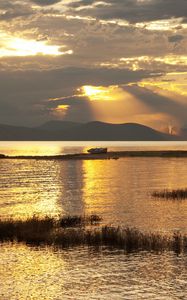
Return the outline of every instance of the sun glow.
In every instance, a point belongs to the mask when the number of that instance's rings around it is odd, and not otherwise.
[[[178,95],[186,97],[187,95],[187,84],[186,80],[187,72],[181,72],[177,73],[168,73],[157,80],[151,81],[153,80],[142,81],[138,84],[139,86],[149,88],[155,91],[157,88],[163,91],[167,91],[175,94]],[[185,101],[186,103],[186,98]]]
[[[109,87],[95,86],[88,86],[86,85],[81,88],[83,95],[89,97],[91,101],[97,100],[101,100],[108,101],[115,100],[114,93],[114,91],[113,91],[115,87]]]
[[[27,40],[26,39],[13,37],[0,34],[0,35],[2,39],[0,50],[0,57],[21,56],[25,56],[46,55],[50,55],[54,56],[66,54],[73,54],[72,50],[62,51],[61,50],[62,46],[53,45],[49,45],[47,41]]]
[[[68,110],[69,106],[70,105],[58,105],[58,106],[55,110],[57,111],[64,112]]]
[[[56,117],[58,118],[59,116],[60,118],[65,116],[67,113],[70,107],[69,105],[58,105],[58,106],[52,109],[51,110],[51,114]]]

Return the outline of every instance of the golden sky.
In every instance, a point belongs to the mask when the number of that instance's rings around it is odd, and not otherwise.
[[[0,111],[0,123],[35,126],[52,119],[67,120],[85,122],[96,120],[118,123],[135,122],[151,126],[160,130],[164,130],[171,124],[176,127],[187,126],[187,12],[187,0],[107,0],[102,1],[92,0],[0,0],[0,86],[1,90]]]

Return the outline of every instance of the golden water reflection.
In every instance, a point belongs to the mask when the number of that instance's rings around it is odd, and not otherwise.
[[[24,218],[37,214],[41,216],[50,215],[57,217],[61,215],[89,214],[94,213],[103,216],[103,224],[122,225],[136,227],[144,230],[167,231],[179,230],[187,232],[187,201],[165,201],[152,198],[151,193],[153,191],[167,188],[172,189],[182,188],[186,187],[187,177],[187,169],[186,158],[145,158],[122,158],[118,160],[86,160],[78,161],[72,160],[66,161],[46,160],[0,160],[0,167],[1,171],[0,182],[0,214],[1,218],[8,217],[20,217]]]
[[[60,260],[59,260],[58,256],[48,249],[39,250],[35,249],[30,249],[23,245],[11,245],[11,247],[7,245],[0,246],[1,257],[3,257],[3,263],[0,268],[0,276],[1,286],[0,293],[1,299],[21,300],[30,299],[36,300],[37,299],[55,299],[56,295],[59,295],[61,290],[63,289],[63,276],[61,279],[60,286],[54,284],[55,279],[59,276],[59,268],[63,274],[65,267],[65,263],[62,256]]]
[[[159,299],[186,299],[187,263],[187,256],[182,256],[178,257],[171,253],[154,254],[152,253],[135,253],[127,255],[119,251],[113,252],[105,250],[98,252],[91,249],[80,248],[65,250],[56,250],[49,248],[30,248],[23,245],[11,245],[5,244],[0,246],[0,254],[1,258],[0,271],[0,280],[1,284],[0,293],[0,299],[5,300],[21,300],[30,299],[34,300],[75,299],[79,300],[86,299],[148,299],[156,300]]]
[[[94,212],[103,216],[107,224],[132,226],[148,230],[166,231],[171,230],[184,230],[187,232],[186,218],[187,218],[187,201],[166,201],[155,199],[151,196],[151,192],[157,189],[163,189],[167,188],[172,189],[182,188],[186,187],[187,177],[187,167],[185,159],[176,159],[128,158],[124,158],[117,161],[84,161],[84,172],[87,176],[84,176],[84,197],[86,213],[90,213]]]
[[[61,193],[59,182],[59,178],[60,174],[59,165],[46,161],[41,161],[41,162],[33,160],[11,160],[10,162],[4,161],[0,162],[1,169],[0,188],[0,196],[1,200],[0,213],[0,217],[19,217],[26,218],[35,214],[40,216],[51,215],[58,215],[63,213],[63,207],[57,203],[57,199],[60,197]]]

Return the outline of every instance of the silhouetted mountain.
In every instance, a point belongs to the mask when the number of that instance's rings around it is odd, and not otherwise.
[[[48,132],[41,130],[37,128],[30,128],[17,126],[5,125],[0,124],[0,140],[3,141],[16,141],[39,140],[37,141],[44,140],[48,140]]]
[[[0,125],[0,141],[12,141],[27,141],[31,140],[40,141],[48,140],[55,141],[92,141],[150,141],[179,140],[179,137],[173,136],[166,134],[162,133],[151,128],[146,126],[134,123],[118,124],[112,124],[100,122],[96,121],[85,124],[68,122],[51,121],[37,128],[18,127],[14,126],[4,125]]]
[[[76,130],[68,130],[66,133],[66,140],[71,140],[73,136],[78,140],[91,140],[95,141],[99,140],[106,141],[124,141],[126,140],[131,141],[138,140],[142,141],[151,140],[169,140],[174,138],[170,135],[164,134],[146,126],[134,123],[118,124],[112,124],[100,122],[96,121],[97,122],[91,122],[77,127]],[[77,132],[75,136],[75,131]]]
[[[80,125],[81,125],[81,123],[66,121],[59,121],[53,120],[55,121],[51,120],[53,121],[49,121],[45,123],[38,127],[37,128],[42,130],[53,131],[68,130],[76,127]]]
[[[182,128],[180,132],[181,139],[183,140],[187,140],[187,128]]]

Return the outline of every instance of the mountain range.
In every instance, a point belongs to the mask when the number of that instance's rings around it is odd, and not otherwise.
[[[182,140],[187,140],[187,131],[185,128],[182,136],[174,136],[160,132],[151,128],[150,127],[135,123],[113,124],[96,121],[87,123],[81,123],[61,121],[50,121],[38,127],[31,128],[29,127],[22,127],[7,125],[0,124],[0,140],[3,141],[159,141]]]

